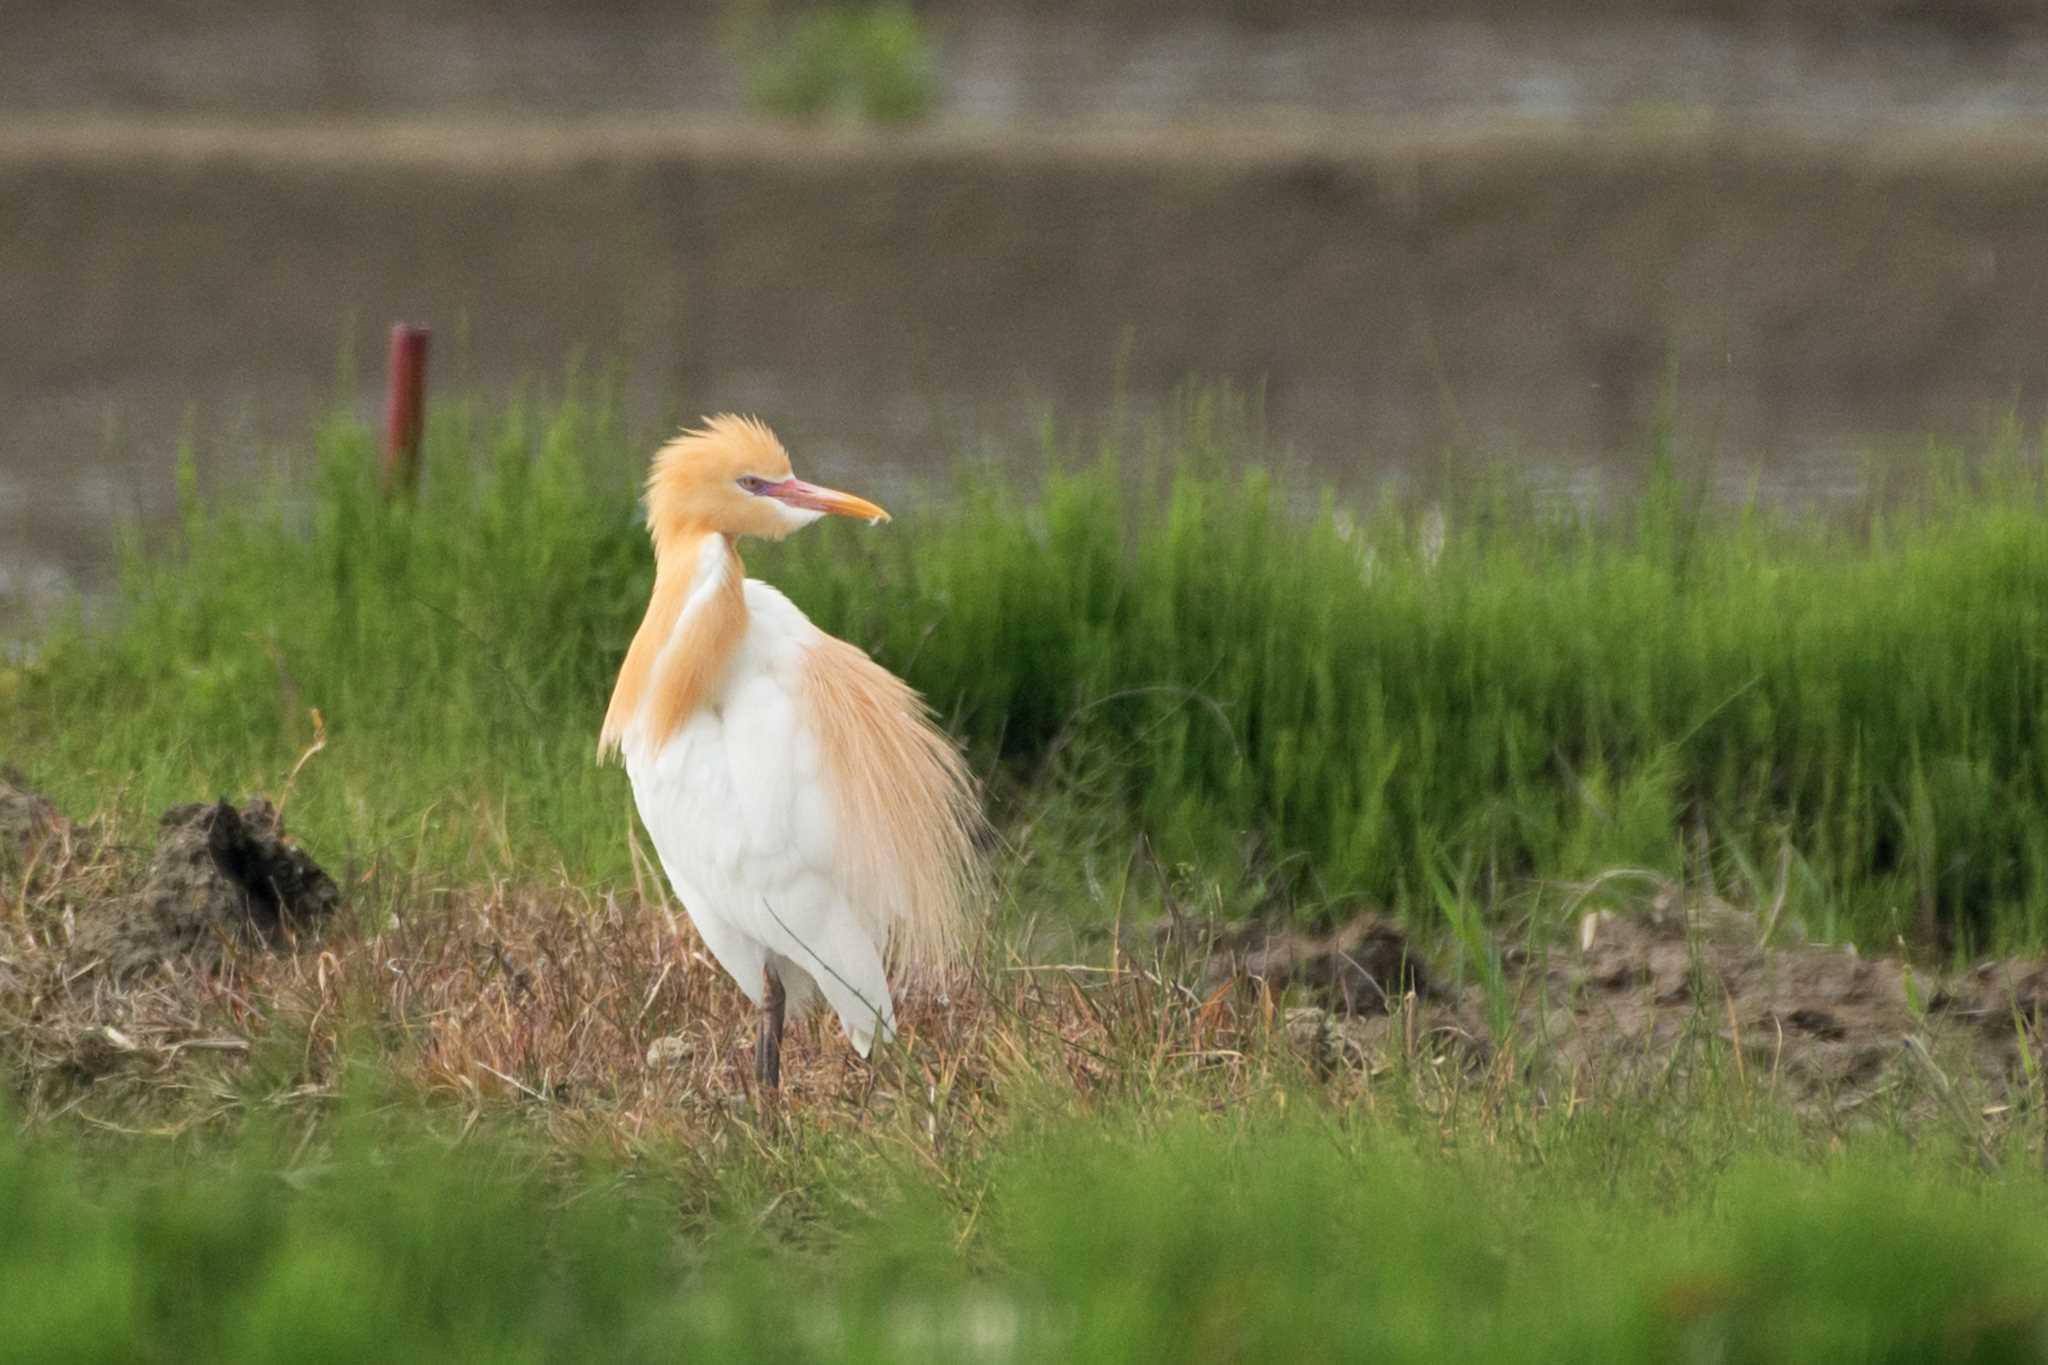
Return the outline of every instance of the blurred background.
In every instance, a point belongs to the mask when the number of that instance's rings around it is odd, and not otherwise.
[[[1030,459],[1047,414],[1070,428],[1161,407],[1188,380],[1230,381],[1255,394],[1273,451],[1350,490],[1426,476],[1449,450],[1508,460],[1576,495],[1631,477],[1660,443],[1675,444],[1726,488],[1822,502],[1859,489],[1868,455],[2037,419],[2048,383],[2048,25],[2036,0],[1090,0],[956,0],[823,6],[635,0],[7,0],[0,51],[0,614],[104,582],[116,520],[170,515],[177,443],[188,439],[211,480],[309,456],[311,422],[338,399],[374,411],[389,323],[431,323],[435,395],[558,387],[570,362],[616,376],[627,418],[649,431],[708,410],[755,409],[780,427],[807,472],[882,493],[965,456]]]

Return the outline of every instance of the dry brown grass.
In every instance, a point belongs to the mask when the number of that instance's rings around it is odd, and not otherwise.
[[[218,966],[173,960],[121,981],[77,953],[69,930],[81,901],[115,894],[134,859],[93,853],[86,833],[70,831],[0,877],[0,1056],[32,1125],[66,1119],[124,1129],[179,1132],[253,1108],[316,1104],[371,1071],[379,1085],[445,1104],[469,1123],[493,1109],[527,1110],[561,1139],[632,1153],[650,1142],[693,1144],[725,1133],[735,1118],[801,1110],[813,1129],[908,1121],[929,1139],[998,1122],[1008,1093],[1052,1087],[1075,1105],[1182,1077],[1218,1104],[1241,1100],[1304,1068],[1270,992],[1194,989],[1191,972],[1122,961],[1107,969],[1029,967],[1013,952],[992,948],[987,970],[901,1000],[899,1045],[870,1066],[851,1052],[828,1013],[792,1027],[780,1102],[764,1103],[751,1084],[753,1011],[671,903],[637,891],[596,893],[570,883],[352,888],[351,910],[324,940],[274,955],[223,941]]]
[[[1011,941],[987,943],[981,972],[901,1000],[899,1045],[865,1064],[824,1013],[791,1028],[779,1099],[755,1094],[750,1077],[754,1013],[650,875],[618,893],[545,882],[443,885],[373,873],[349,890],[350,909],[324,938],[275,954],[223,939],[217,964],[174,960],[121,980],[81,954],[71,935],[79,905],[116,894],[138,861],[102,829],[56,824],[0,871],[0,1068],[26,1122],[179,1136],[261,1113],[318,1115],[351,1089],[430,1105],[463,1134],[487,1116],[529,1126],[555,1147],[632,1160],[655,1151],[713,1164],[743,1148],[784,1158],[791,1116],[810,1141],[842,1135],[897,1145],[934,1169],[1026,1111],[1080,1115],[1130,1104],[1233,1112],[1310,1091],[1331,1105],[1393,1109],[1451,1141],[1462,1131],[1500,1142],[1551,1118],[1625,1106],[1685,1073],[1740,1092],[1739,1112],[1773,1100],[1830,1133],[1889,1114],[1956,1127],[1985,1150],[2038,1102],[2039,1077],[2015,1074],[2037,1054],[2037,990],[2048,974],[1958,977],[1916,999],[1896,962],[1864,962],[1833,949],[1758,950],[1724,905],[1710,918],[1675,914],[1670,886],[1623,926],[1610,912],[1580,949],[1510,967],[1514,1027],[1504,1039],[1489,1038],[1481,989],[1428,983],[1350,1018],[1299,1001],[1324,987],[1269,964],[1220,974],[1202,932],[1128,939],[1103,963],[1048,963]]]

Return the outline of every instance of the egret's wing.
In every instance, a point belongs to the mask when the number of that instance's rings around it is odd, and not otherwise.
[[[824,636],[804,656],[800,707],[819,748],[818,769],[836,817],[841,884],[876,941],[890,944],[900,971],[931,976],[956,964],[965,943],[968,910],[981,884],[975,837],[983,822],[978,800],[960,749],[934,722],[919,695],[854,646]]]

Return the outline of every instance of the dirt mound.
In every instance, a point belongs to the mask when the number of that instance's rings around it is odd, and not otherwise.
[[[259,796],[238,808],[226,801],[176,806],[161,816],[154,854],[139,880],[109,876],[71,883],[92,888],[92,894],[67,898],[61,915],[69,973],[104,972],[123,979],[173,957],[208,964],[235,948],[278,949],[324,924],[341,902],[338,886],[285,832],[277,808]],[[56,858],[73,863],[87,856],[72,824],[14,770],[0,767],[0,848],[28,860]]]
[[[78,911],[72,942],[74,953],[95,959],[118,977],[145,969],[169,957],[218,956],[233,946],[283,948],[298,934],[325,921],[339,904],[339,889],[302,849],[287,841],[274,806],[258,797],[238,809],[225,801],[174,807],[161,818],[157,848],[140,890],[89,905]]]
[[[1546,1020],[1561,1055],[1571,1065],[1597,1064],[1618,1054],[1660,1059],[1670,1056],[1687,1037],[1709,1033],[1738,1050],[1744,1061],[1806,1095],[1844,1094],[1873,1082],[1925,1021],[1916,1017],[1907,988],[1907,967],[1897,958],[1864,959],[1853,948],[1803,945],[1766,949],[1756,920],[1715,901],[1665,890],[1631,913],[1599,910],[1580,920],[1577,953],[1547,960],[1539,968],[1545,996],[1563,1007]]]
[[[1732,1064],[1798,1100],[1846,1109],[1870,1096],[1896,1068],[1946,1064],[1996,1088],[2019,1080],[2048,1015],[2048,961],[2000,960],[1948,976],[1919,972],[1898,957],[1864,957],[1847,945],[1764,946],[1761,921],[1719,900],[1666,885],[1617,909],[1595,910],[1578,919],[1576,941],[1548,952],[1502,954],[1500,1001],[1478,986],[1450,987],[1447,973],[1425,974],[1422,954],[1387,920],[1367,915],[1325,938],[1279,932],[1248,950],[1242,931],[1211,955],[1210,973],[1258,980],[1273,989],[1300,985],[1316,1003],[1288,1012],[1288,1034],[1322,1066],[1341,1061],[1374,1069],[1400,1056],[1481,1064],[1510,1044],[1525,1065],[1573,1076],[1679,1065],[1699,1043],[1723,1043]]]

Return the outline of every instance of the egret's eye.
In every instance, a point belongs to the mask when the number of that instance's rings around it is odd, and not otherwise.
[[[770,486],[769,481],[755,476],[742,476],[737,481],[739,486],[748,493],[758,495]]]

